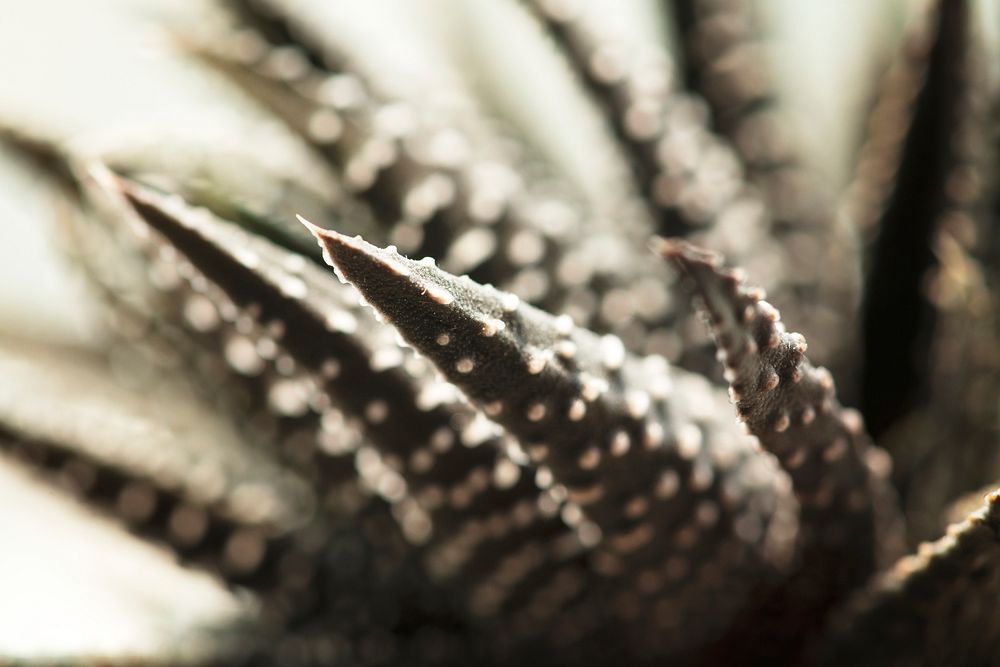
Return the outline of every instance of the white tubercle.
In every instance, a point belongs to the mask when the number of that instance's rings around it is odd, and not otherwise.
[[[624,363],[626,356],[626,351],[623,343],[617,336],[607,335],[602,337],[600,342],[601,352],[601,360],[604,366],[610,370],[615,370],[621,367]]]
[[[502,320],[495,318],[489,318],[484,321],[482,327],[482,332],[485,337],[491,337],[502,331],[506,328],[506,324]]]
[[[442,305],[451,305],[455,300],[454,295],[446,289],[434,284],[426,284],[424,287],[424,293],[436,302]]]
[[[543,353],[537,351],[529,354],[527,362],[527,369],[529,374],[536,375],[541,373],[544,369],[547,363],[547,356]]]
[[[521,301],[517,295],[509,293],[505,293],[501,298],[501,307],[506,312],[512,312],[516,311]]]
[[[569,315],[563,314],[556,318],[554,325],[557,333],[562,336],[567,336],[571,334],[575,326],[573,320]]]

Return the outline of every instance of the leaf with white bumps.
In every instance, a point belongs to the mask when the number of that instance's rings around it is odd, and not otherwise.
[[[745,567],[780,570],[794,536],[794,505],[788,504],[787,480],[730,425],[716,420],[717,395],[699,380],[669,367],[661,358],[640,359],[628,354],[619,338],[601,337],[576,327],[570,317],[553,317],[493,288],[447,274],[429,261],[415,261],[338,233],[311,227],[339,276],[354,285],[399,333],[519,441],[545,480],[572,510],[567,515],[602,576],[618,580],[641,568],[660,569],[672,561],[682,569],[713,567],[718,577],[686,583],[696,591],[727,591],[732,607],[739,607],[741,584],[732,577]],[[705,639],[689,626],[677,622],[660,638],[671,648]],[[648,590],[643,606],[672,591],[684,590],[684,583],[667,576]],[[677,613],[705,614],[697,600]]]
[[[861,583],[883,561],[901,548],[900,522],[888,476],[888,457],[869,442],[859,414],[838,404],[830,372],[813,366],[805,355],[807,341],[799,334],[786,332],[777,309],[765,300],[763,290],[749,286],[742,270],[726,268],[720,256],[677,239],[662,241],[659,251],[688,277],[714,335],[738,417],[766,450],[773,452],[792,479],[793,489],[801,504],[801,531],[798,538],[804,548],[799,581],[787,594],[799,600],[785,609],[812,615],[812,624],[818,623],[825,606],[838,595]]]
[[[418,543],[430,538],[432,527],[425,503],[416,498],[432,485],[456,498],[464,493],[470,500],[433,509],[445,523],[462,520],[466,510],[490,511],[490,502],[511,502],[531,487],[517,480],[501,489],[489,479],[494,466],[500,464],[498,437],[490,430],[475,429],[473,411],[447,392],[434,399],[436,383],[426,365],[397,343],[390,331],[376,324],[368,310],[361,310],[352,291],[338,284],[328,273],[260,239],[249,238],[224,221],[130,182],[120,181],[122,192],[141,220],[192,263],[219,295],[214,298],[231,302],[276,352],[261,357],[259,340],[245,352],[263,365],[278,364],[269,392],[274,408],[291,416],[314,414],[319,422],[309,439],[300,438],[297,447],[312,447],[307,466],[315,466],[329,456],[353,455],[357,471],[378,493],[399,507],[403,528]],[[376,448],[337,450],[338,443],[324,444],[326,425],[340,423],[346,416]],[[468,480],[473,473],[483,484]]]
[[[1000,571],[1000,492],[994,491],[986,495],[982,507],[948,529],[946,535],[936,541],[921,543],[915,553],[899,560],[892,568],[878,576],[835,615],[824,643],[817,653],[817,664],[841,665],[846,664],[871,665],[900,664],[954,665],[992,664],[1000,652]]]
[[[160,315],[188,333],[173,340],[214,331],[198,343],[231,364],[244,386],[261,396],[284,430],[272,433],[278,454],[289,465],[307,475],[332,515],[328,524],[304,531],[309,556],[326,559],[314,566],[303,560],[301,576],[266,600],[265,614],[291,614],[295,622],[328,622],[349,634],[370,631],[367,614],[397,597],[413,596],[412,619],[433,613],[458,618],[449,583],[427,575],[423,545],[443,542],[464,526],[525,497],[532,499],[538,494],[530,479],[494,483],[491,475],[502,460],[499,440],[493,432],[472,429],[475,412],[449,395],[425,403],[422,395],[434,382],[427,367],[395,341],[391,331],[376,324],[369,311],[360,311],[354,293],[304,258],[244,232],[230,222],[93,165],[94,185],[116,205],[117,216],[104,220],[132,242],[153,257],[168,256],[181,267],[174,293],[182,303],[194,298],[213,314],[213,327],[195,327],[189,308],[161,307]],[[343,543],[366,551],[362,572],[341,571],[335,556]],[[466,557],[472,562],[470,579],[489,574],[475,571],[480,545]],[[443,498],[432,503],[432,491]]]
[[[852,232],[836,229],[814,200],[817,194],[796,178],[782,179],[782,171],[769,164],[767,181],[749,180],[730,142],[715,134],[703,99],[679,89],[670,56],[660,44],[627,40],[615,32],[613,21],[602,21],[598,10],[578,1],[525,0],[585,85],[596,97],[612,130],[631,162],[638,185],[655,216],[660,234],[678,235],[725,252],[766,281],[766,286],[819,342],[820,357],[825,362],[836,359],[851,340],[828,334],[832,310],[816,301],[823,300],[848,309],[854,301],[853,267],[843,255],[853,250]],[[708,373],[712,363],[703,364],[700,353],[690,353],[684,363],[701,373]],[[800,202],[807,224],[789,224],[787,210]],[[780,191],[770,203],[758,189]]]
[[[501,151],[464,151],[446,160],[437,156],[438,137],[449,136],[449,144],[488,146],[497,139],[491,127],[479,133],[467,132],[458,124],[445,132],[417,102],[385,98],[374,92],[364,76],[339,62],[322,66],[311,63],[311,42],[298,31],[263,30],[252,21],[242,27],[257,37],[251,55],[243,54],[246,39],[223,36],[198,48],[198,54],[283,119],[338,172],[349,189],[370,208],[383,227],[364,235],[374,242],[395,244],[405,253],[435,257],[444,269],[515,292],[527,301],[544,309],[571,312],[578,321],[595,331],[622,333],[636,349],[668,349],[686,364],[704,368],[711,364],[697,326],[677,326],[678,313],[669,291],[671,276],[644,249],[649,232],[645,216],[617,211],[612,226],[558,190],[525,183],[520,173],[534,166],[510,159]],[[280,54],[300,53],[301,70],[296,77],[283,77],[269,64]],[[280,6],[269,19],[287,26],[296,23],[297,10]],[[316,136],[316,118],[337,123],[337,136]],[[331,95],[337,90],[356,91],[341,102]]]
[[[259,338],[242,353],[260,362],[262,369],[241,366],[252,376],[264,372],[274,410],[287,412],[296,427],[282,452],[295,467],[311,472],[319,494],[330,493],[332,485],[357,484],[387,500],[394,516],[430,575],[425,585],[470,586],[493,576],[494,556],[507,552],[503,537],[483,528],[508,523],[526,502],[531,507],[539,493],[532,477],[503,453],[504,444],[495,428],[486,428],[474,411],[452,391],[429,374],[429,367],[397,343],[391,330],[375,323],[371,311],[358,309],[356,294],[327,273],[263,240],[249,237],[224,221],[134,183],[119,181],[118,187],[151,235],[179,251],[207,282],[201,295],[234,304],[246,319],[239,335]],[[336,437],[346,418],[347,424],[354,424],[366,440],[346,449]],[[275,352],[259,358],[261,339]],[[344,494],[338,491],[330,500],[337,503]]]
[[[262,455],[245,450],[233,430],[190,401],[161,389],[157,398],[147,397],[115,382],[108,368],[85,355],[6,344],[0,351],[0,368],[6,381],[0,389],[0,453],[28,465],[87,504],[119,519],[130,531],[168,547],[185,561],[208,569],[226,582],[261,590],[281,585],[274,565],[295,547],[289,536],[312,519],[313,499],[303,484]]]

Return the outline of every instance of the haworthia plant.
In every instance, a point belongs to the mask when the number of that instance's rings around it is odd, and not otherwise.
[[[249,95],[228,98],[264,120],[250,131],[100,143],[83,136],[59,140],[32,122],[0,122],[0,145],[49,182],[58,207],[54,239],[86,279],[107,324],[87,351],[14,343],[0,335],[0,455],[203,571],[248,603],[233,626],[195,628],[180,648],[138,657],[80,656],[69,664],[339,665],[990,664],[1000,652],[997,611],[998,352],[1000,227],[995,199],[996,100],[984,73],[977,4],[939,0],[916,11],[878,100],[842,217],[830,213],[835,197],[776,114],[781,95],[771,89],[759,6],[739,0],[683,0],[660,7],[679,33],[680,60],[656,43],[624,39],[584,0],[509,0],[510,17],[535,25],[525,35],[569,66],[560,74],[594,110],[594,134],[616,149],[591,156],[617,175],[600,194],[570,184],[528,139],[532,129],[505,123],[487,99],[471,99],[458,76],[428,76],[426,86],[397,85],[380,60],[305,3],[291,0],[220,0],[201,26],[171,26],[182,56]],[[966,516],[986,492],[987,505],[944,533],[944,517]],[[860,293],[864,328],[853,326]]]
[[[716,396],[683,372],[673,370],[660,358],[637,359],[627,353],[619,339],[578,329],[568,317],[557,318],[521,303],[516,296],[449,275],[431,262],[417,262],[350,237],[313,227],[329,263],[454,384],[515,437],[564,505],[561,511],[591,555],[598,575],[631,583],[640,595],[613,615],[647,616],[656,605],[680,596],[695,598],[726,597],[703,610],[702,632],[716,631],[709,618],[721,624],[741,603],[747,581],[743,575],[725,576],[755,569],[765,576],[788,565],[797,509],[790,503],[786,479],[733,428],[691,413],[691,405],[703,401],[718,406]],[[646,620],[660,626],[655,642],[674,652],[703,639],[679,623],[670,605]],[[638,570],[648,571],[651,583],[639,585]],[[679,512],[690,507],[691,517]]]

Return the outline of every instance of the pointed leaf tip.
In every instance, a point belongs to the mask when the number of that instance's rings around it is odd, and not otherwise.
[[[299,218],[316,237],[323,252],[325,261],[336,270],[344,282],[356,283],[361,277],[377,267],[386,268],[399,275],[408,275],[408,271],[402,270],[399,262],[387,256],[391,252],[398,259],[404,259],[394,252],[394,247],[383,249],[369,243],[359,236],[351,237],[336,231],[319,228]]]
[[[706,264],[712,267],[717,267],[722,264],[723,258],[719,253],[691,243],[680,238],[674,237],[667,238],[657,237],[652,242],[653,249],[666,259],[670,260],[680,269],[686,272],[695,264]]]
[[[333,230],[321,228],[300,215],[296,215],[297,220],[306,227],[311,234],[315,237],[322,252],[324,261],[335,270],[339,279],[344,283],[353,282],[349,277],[351,271],[345,271],[345,264],[354,259],[358,259],[359,255],[373,258],[378,257],[372,252],[376,248],[363,241],[360,237],[352,238]]]
[[[677,240],[676,238],[667,238],[659,236],[651,236],[647,243],[647,247],[654,253],[666,256],[670,251],[670,249]]]
[[[128,190],[128,184],[115,173],[107,164],[102,161],[96,159],[85,162],[82,168],[83,178],[91,181],[100,189],[104,191],[124,193]]]
[[[319,227],[301,215],[296,214],[296,219],[308,229],[317,239],[321,239],[328,231]]]

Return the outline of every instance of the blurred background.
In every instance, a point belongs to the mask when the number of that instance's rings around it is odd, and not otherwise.
[[[224,81],[180,53],[177,36],[197,31],[209,1],[135,0],[0,0],[0,120],[73,142],[122,145],[134,140],[168,148],[176,137],[210,146],[268,135],[268,141],[294,143],[281,127],[264,123],[252,104]],[[158,552],[86,513],[10,465],[0,464],[0,656],[58,655],[85,652],[141,652],[167,636],[209,620],[240,614],[240,603],[205,576],[181,570]],[[423,86],[442,81],[463,86],[526,131],[584,192],[599,193],[606,167],[590,157],[601,140],[597,118],[572,85],[559,61],[513,0],[341,0],[316,4],[317,19],[334,23],[348,44],[377,62],[401,95],[418,96]],[[898,43],[905,12],[904,0],[759,0],[771,34],[770,56],[785,104],[809,157],[829,180],[831,192],[839,192],[848,178],[875,80]],[[51,189],[9,156],[0,151],[0,337],[86,347],[100,343],[101,334],[87,290],[56,249],[52,224],[56,209]],[[655,0],[594,0],[623,33],[660,41],[675,51],[675,39]],[[997,54],[1000,0],[982,0],[980,8]],[[0,384],[8,391],[29,391],[8,368],[0,364]],[[995,81],[1000,57],[990,59]]]

